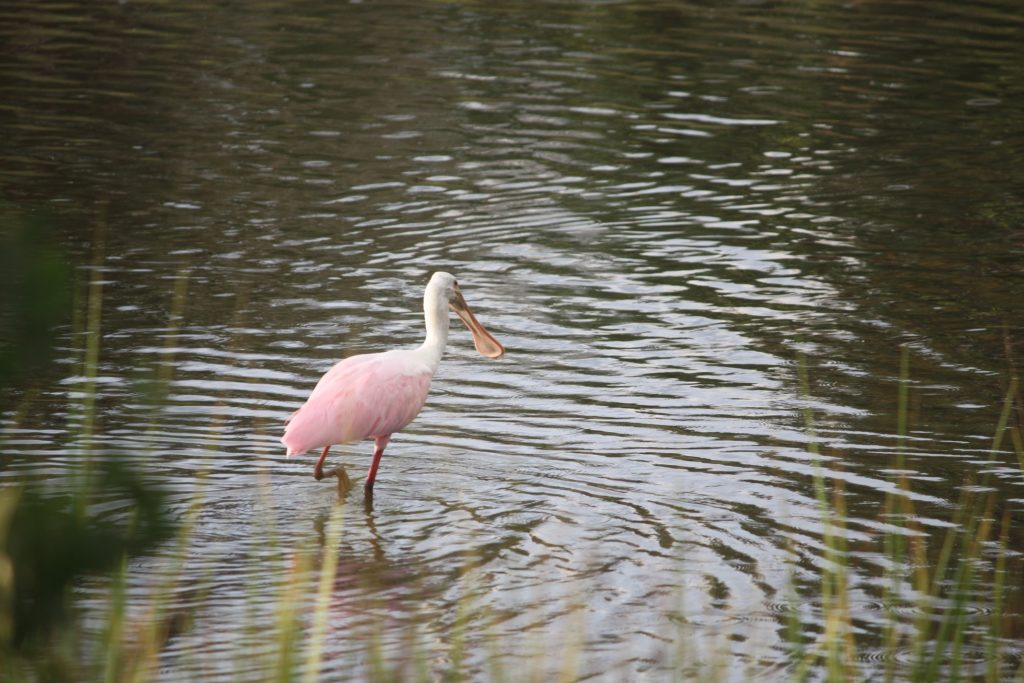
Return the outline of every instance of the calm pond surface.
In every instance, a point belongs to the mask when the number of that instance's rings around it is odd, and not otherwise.
[[[102,337],[95,396],[97,442],[173,492],[178,517],[202,496],[178,590],[179,607],[198,609],[191,628],[171,639],[161,660],[163,677],[235,680],[264,678],[258,632],[275,624],[274,587],[290,571],[289,548],[323,544],[325,522],[340,498],[345,519],[330,610],[324,662],[329,679],[365,676],[371,637],[387,663],[409,656],[412,629],[432,671],[447,667],[454,620],[467,617],[465,663],[472,678],[486,679],[489,657],[504,655],[512,672],[560,662],[578,644],[581,676],[605,680],[668,680],[679,644],[719,657],[726,680],[787,678],[785,624],[793,579],[802,588],[801,625],[808,635],[822,631],[814,587],[825,559],[803,408],[811,407],[828,481],[843,484],[853,620],[862,635],[880,634],[886,615],[880,596],[885,497],[910,495],[923,528],[942,532],[965,489],[988,472],[999,516],[1013,515],[1003,648],[1015,667],[1024,651],[1021,582],[1024,477],[1011,449],[988,458],[1009,375],[1024,359],[1024,25],[1018,1],[602,3],[48,2],[13,0],[0,9],[0,188],[4,209],[45,219],[74,269],[80,319],[60,329],[54,366],[13,391],[17,406],[2,414],[5,449],[0,484],[46,476],[57,491],[79,461],[85,283],[102,285]],[[288,461],[279,442],[283,422],[337,358],[421,343],[423,287],[435,269],[455,273],[479,318],[509,350],[501,361],[482,359],[457,321],[425,410],[387,449],[373,500],[311,477],[315,454]],[[905,469],[912,493],[897,487],[897,392],[901,346],[910,348],[910,416]],[[140,594],[172,570],[162,555],[133,560],[127,583]],[[330,458],[358,482],[366,474],[372,444],[335,447]],[[169,381],[167,399],[155,414],[138,387],[154,375]],[[991,589],[979,579],[972,616],[991,610]],[[105,602],[103,585],[84,584],[83,601]],[[797,378],[802,357],[810,379],[809,398]],[[870,674],[878,651],[857,651]]]

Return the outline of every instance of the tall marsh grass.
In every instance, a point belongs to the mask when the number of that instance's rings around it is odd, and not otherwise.
[[[180,680],[226,679],[222,659],[234,657],[238,680],[505,681],[576,681],[587,668],[581,622],[578,637],[562,635],[559,648],[535,647],[520,662],[498,654],[491,636],[473,639],[467,636],[481,610],[472,571],[465,572],[456,616],[429,641],[411,626],[404,657],[385,656],[381,631],[351,634],[365,642],[364,666],[350,677],[330,666],[326,644],[338,557],[335,550],[345,533],[345,508],[340,503],[332,510],[321,537],[299,547],[283,547],[271,528],[266,535],[274,557],[288,569],[276,577],[272,593],[274,620],[259,619],[260,627],[239,623],[238,647],[235,653],[192,653],[166,668],[165,653],[171,640],[202,623],[202,609],[177,607],[174,600],[204,494],[201,486],[172,543],[163,550],[161,579],[144,596],[127,589],[130,561],[125,553],[105,578],[92,579],[107,584],[110,599],[100,615],[91,617],[103,627],[84,631],[77,612],[27,650],[9,637],[13,613],[8,599],[0,616],[3,680],[147,681],[164,666],[164,678]],[[1024,669],[1004,653],[1010,529],[1010,512],[996,513],[999,504],[986,485],[988,473],[966,487],[944,533],[927,532],[916,517],[903,451],[906,423],[909,356],[904,350],[900,383],[894,470],[898,486],[885,498],[882,516],[891,529],[877,540],[886,560],[881,582],[885,621],[880,634],[862,627],[852,608],[843,486],[817,451],[813,414],[805,411],[805,426],[816,467],[811,484],[818,502],[824,555],[816,591],[792,583],[790,616],[779,619],[778,631],[789,645],[789,668],[771,673],[772,680],[810,681],[997,681],[1024,680]],[[734,678],[735,670],[728,661],[728,640],[709,645],[681,628],[671,654],[675,680],[716,681]],[[991,445],[990,460],[998,458],[1007,435],[1021,463],[1024,459],[1019,425],[1009,425],[1013,404],[1019,399],[1018,383],[1013,379],[1008,386]],[[0,532],[6,534],[16,500],[8,489],[0,497]],[[980,582],[993,587],[987,617],[972,611]],[[483,647],[484,668],[468,666],[470,649]],[[11,560],[6,551],[0,559],[0,580],[9,581]],[[816,606],[813,626],[800,616],[798,604]],[[261,610],[267,595],[254,586],[248,599]],[[758,665],[747,662],[743,667],[758,678]],[[801,367],[801,384],[808,387],[806,365]]]
[[[430,639],[410,625],[398,658],[385,648],[381,630],[345,634],[361,641],[365,652],[358,672],[333,667],[327,645],[339,557],[336,551],[345,533],[345,506],[339,503],[329,515],[321,537],[286,548],[268,521],[262,563],[287,570],[273,572],[271,590],[255,583],[244,589],[247,616],[236,625],[232,648],[189,652],[168,661],[168,649],[177,638],[203,628],[203,596],[213,592],[213,577],[201,578],[188,608],[176,600],[206,489],[202,484],[176,529],[162,516],[163,493],[146,487],[135,474],[107,468],[101,453],[93,452],[96,365],[99,361],[102,286],[97,278],[88,285],[82,373],[87,380],[80,421],[88,464],[72,498],[55,500],[29,482],[0,489],[0,679],[7,681],[149,681],[161,675],[172,680],[222,680],[517,681],[575,681],[588,672],[583,595],[565,610],[574,626],[551,641],[528,643],[512,658],[491,633],[473,633],[487,607],[480,604],[472,558],[468,558],[453,619],[432,619]],[[1024,681],[1024,666],[1006,656],[1007,625],[1020,615],[1004,615],[1010,584],[1008,563],[1019,554],[1009,547],[1011,516],[989,486],[991,467],[963,489],[944,534],[926,530],[916,515],[905,458],[911,357],[904,348],[897,392],[895,487],[885,498],[881,515],[887,529],[876,541],[885,562],[879,578],[884,621],[880,632],[859,622],[853,607],[844,487],[819,450],[814,416],[807,402],[803,419],[815,472],[809,483],[817,501],[823,557],[815,586],[791,580],[789,614],[779,617],[776,631],[787,646],[785,668],[778,668],[779,652],[765,653],[765,671],[756,658],[739,667],[749,679],[808,681]],[[713,681],[735,679],[726,638],[705,643],[687,625],[685,605],[678,620],[665,622],[671,680]],[[1000,458],[1007,435],[1024,472],[1024,443],[1020,424],[1010,424],[1013,407],[1021,402],[1018,380],[1010,379],[991,444],[990,464]],[[94,491],[112,487],[136,500],[136,513],[114,524],[92,509]],[[158,556],[159,579],[145,591],[129,590],[132,556]],[[109,598],[101,608],[79,609],[75,587],[84,581],[104,587]],[[172,323],[182,319],[188,273],[183,272],[173,294]],[[68,533],[102,545],[71,552],[46,552],[54,542],[76,547]],[[61,564],[61,575],[47,584],[32,575]],[[805,398],[810,396],[809,367],[799,362],[799,379]],[[170,383],[169,361],[157,371],[159,384]],[[993,588],[987,601],[976,594],[980,583]],[[970,611],[980,601],[990,607],[987,617]],[[31,522],[50,518],[53,526],[37,528]],[[630,680],[629,674],[608,673],[610,680]]]

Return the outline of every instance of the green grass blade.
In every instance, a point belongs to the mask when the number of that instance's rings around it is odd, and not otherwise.
[[[322,654],[323,642],[326,631],[331,597],[338,563],[338,548],[344,523],[344,507],[339,503],[334,508],[328,521],[315,606],[312,629],[303,679],[304,683],[313,683],[319,679],[319,672]]]

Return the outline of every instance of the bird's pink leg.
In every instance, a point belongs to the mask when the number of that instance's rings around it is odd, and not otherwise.
[[[372,491],[377,472],[384,450],[390,439],[390,435],[375,437],[375,450],[370,469],[364,487],[365,491]]]
[[[322,467],[325,459],[329,450],[330,446],[328,444],[323,450],[315,466],[314,471],[314,476],[317,481],[322,480],[324,476]]]

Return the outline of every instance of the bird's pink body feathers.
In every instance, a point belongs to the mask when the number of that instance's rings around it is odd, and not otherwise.
[[[282,441],[289,457],[329,445],[387,436],[402,429],[414,419],[426,401],[433,372],[415,351],[396,350],[380,353],[354,356],[340,361],[322,377],[304,405],[289,418]]]

